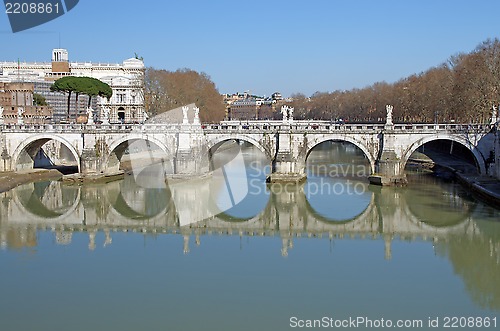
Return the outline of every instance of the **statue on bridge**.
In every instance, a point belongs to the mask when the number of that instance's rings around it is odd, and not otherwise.
[[[145,110],[143,110],[143,122],[146,122],[149,118],[149,116]]]
[[[198,125],[200,124],[199,113],[199,109],[198,107],[194,107],[194,120],[193,124]]]
[[[288,120],[288,106],[284,105],[283,107],[282,105],[281,112],[283,116],[283,122],[287,122]]]
[[[91,107],[87,107],[86,111],[87,117],[87,124],[91,125],[94,124],[93,113],[93,109]]]
[[[393,106],[391,105],[386,105],[386,110],[387,114],[386,119],[386,126],[392,126],[393,124],[392,114],[393,110]]]
[[[188,112],[189,108],[188,106],[184,106],[182,107],[183,117],[183,124],[189,124],[188,117]]]
[[[4,107],[0,106],[0,124],[3,124],[4,122],[3,114],[4,110]]]
[[[288,106],[284,105],[281,108],[281,112],[283,116],[283,122],[286,122],[288,120],[288,116],[287,107]]]
[[[23,107],[18,107],[17,116],[17,123],[20,124],[24,124],[24,112],[25,112]]]
[[[286,106],[288,105],[283,105],[281,108],[281,112],[283,116],[283,122],[293,121],[293,108]]]
[[[102,110],[102,116],[101,118],[102,124],[109,124],[109,119],[110,111],[109,107],[104,106]]]

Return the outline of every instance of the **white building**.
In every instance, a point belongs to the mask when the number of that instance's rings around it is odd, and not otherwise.
[[[55,80],[65,76],[93,77],[107,83],[113,89],[113,95],[110,100],[98,97],[93,101],[92,105],[97,108],[97,117],[100,117],[105,109],[109,109],[109,122],[114,123],[124,122],[122,123],[142,122],[144,114],[144,74],[145,68],[142,60],[134,58],[124,60],[122,64],[99,63],[93,62],[69,62],[67,49],[53,49],[52,54],[52,61],[39,63],[35,62],[0,62],[0,82],[33,82],[35,86],[35,93],[39,93],[45,96],[48,103],[54,108],[54,122],[67,120],[67,96],[61,93],[51,92],[50,87]],[[73,121],[78,114],[85,113],[88,100],[86,96],[80,96],[78,105],[75,104],[75,99],[72,95],[70,117]]]

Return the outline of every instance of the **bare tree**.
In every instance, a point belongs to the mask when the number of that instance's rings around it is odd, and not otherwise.
[[[200,108],[200,119],[205,122],[211,122],[223,120],[225,114],[225,110],[222,97],[208,75],[188,69],[181,69],[173,72],[171,71],[148,68],[145,75],[145,103],[147,111],[152,115],[158,114],[187,104],[194,103]]]

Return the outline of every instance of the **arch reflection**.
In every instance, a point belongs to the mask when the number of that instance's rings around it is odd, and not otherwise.
[[[310,178],[303,188],[306,199],[306,206],[318,219],[322,219],[325,222],[333,222],[344,223],[352,221],[358,218],[368,209],[372,202],[373,198],[373,194],[368,183],[339,178],[334,179],[321,177]]]
[[[254,203],[253,215],[245,218],[223,213],[214,214],[208,217],[199,202],[201,196],[211,194],[210,180],[201,180],[192,185],[182,185],[170,184],[164,188],[145,188],[136,184],[134,176],[127,176],[124,180],[99,185],[67,186],[60,182],[43,182],[24,185],[10,191],[2,193],[1,218],[4,225],[29,224],[52,225],[54,220],[70,229],[76,225],[81,229],[92,227],[98,230],[116,227],[133,230],[136,226],[143,232],[176,232],[214,229],[233,232],[260,232],[275,235],[285,233],[292,236],[305,234],[364,235],[380,236],[387,233],[405,238],[424,238],[445,237],[452,234],[467,234],[473,221],[476,203],[459,195],[452,200],[440,190],[438,185],[429,184],[429,191],[389,188],[369,186],[365,196],[366,202],[359,211],[353,210],[356,214],[349,218],[342,219],[336,218],[336,208],[332,208],[331,198],[325,202],[330,211],[326,216],[318,211],[315,205],[320,203],[311,200],[300,187],[266,187],[262,207]],[[448,209],[441,212],[431,208],[436,205],[447,205]],[[425,196],[417,198],[416,193]],[[182,212],[186,218],[182,221]]]
[[[269,193],[266,187],[266,178],[271,172],[270,161],[263,151],[252,143],[244,140],[225,140],[216,144],[209,150],[210,164],[210,168],[212,171],[212,177],[209,181],[210,191],[210,203],[213,214],[231,221],[240,221],[252,219],[264,210],[269,200]]]
[[[42,182],[36,182],[22,185],[15,189],[16,199],[23,207],[27,213],[42,219],[63,219],[67,216],[73,213],[80,201],[80,190],[76,187],[64,185],[61,181],[46,181]]]
[[[418,181],[412,183],[403,192],[405,203],[410,213],[414,215],[417,220],[433,227],[447,227],[457,225],[468,220],[478,204],[464,191],[463,187],[457,184],[450,184],[445,187],[435,180],[429,173],[428,175],[418,175]],[[408,178],[411,183],[413,175],[409,175]]]
[[[172,207],[171,200],[171,193],[167,186],[162,187],[146,186],[139,185],[137,179],[133,176],[125,176],[124,180],[109,183],[106,191],[108,200],[110,205],[115,211],[126,219],[135,220],[144,220],[152,218],[161,214],[167,214]],[[140,179],[139,183],[143,183],[145,179]]]

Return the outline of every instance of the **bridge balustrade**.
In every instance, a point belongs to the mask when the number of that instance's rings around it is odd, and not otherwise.
[[[384,124],[369,124],[359,123],[345,124],[304,121],[297,121],[290,123],[286,123],[274,121],[269,122],[265,121],[261,122],[255,121],[249,123],[241,122],[232,123],[227,121],[215,124],[205,124],[201,125],[187,124],[94,124],[90,125],[86,124],[0,124],[0,131],[5,132],[75,132],[95,131],[112,132],[129,132],[133,131],[146,132],[187,131],[197,131],[202,130],[213,133],[222,132],[275,132],[279,131],[302,132],[351,132],[355,131],[364,132],[388,130]],[[419,124],[394,124],[391,129],[395,131],[409,132],[436,131],[456,132],[479,131],[489,131],[492,125],[484,124]]]

